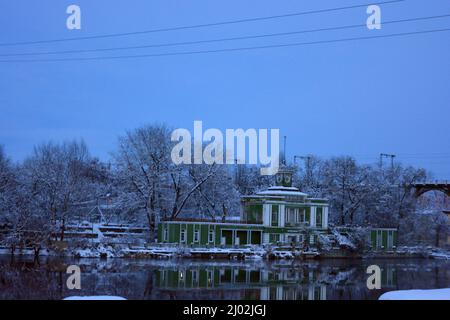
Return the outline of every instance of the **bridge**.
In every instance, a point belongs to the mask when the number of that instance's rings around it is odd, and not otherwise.
[[[436,181],[432,182],[430,182],[416,183],[411,186],[415,188],[415,197],[418,197],[425,193],[429,191],[440,191],[450,197],[450,181]]]

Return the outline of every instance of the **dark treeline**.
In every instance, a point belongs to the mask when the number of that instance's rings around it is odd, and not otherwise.
[[[92,156],[83,140],[60,143],[46,143],[36,146],[30,156],[20,163],[13,163],[0,147],[0,226],[5,231],[1,237],[1,245],[10,247],[31,246],[38,252],[52,240],[64,240],[67,225],[80,222],[80,212],[87,211],[87,221],[92,210],[86,210],[101,203],[108,204],[102,219],[116,222],[149,225],[151,241],[155,239],[155,227],[159,219],[173,219],[184,216],[215,220],[224,220],[228,217],[238,215],[240,210],[240,195],[250,194],[270,186],[274,181],[273,177],[261,176],[257,166],[237,165],[174,165],[170,157],[173,144],[170,139],[172,130],[165,125],[155,124],[136,129],[119,138],[117,146],[109,163],[105,163]],[[427,180],[426,170],[397,165],[382,168],[378,165],[360,165],[351,157],[343,156],[329,159],[310,157],[306,166],[291,165],[296,175],[293,183],[303,191],[313,196],[330,199],[330,219],[334,225],[395,227],[399,228],[400,242],[404,244],[439,244],[439,239],[448,233],[445,216],[432,206],[436,204],[435,200],[419,201],[413,196],[412,183]],[[422,213],[431,208],[428,214]]]

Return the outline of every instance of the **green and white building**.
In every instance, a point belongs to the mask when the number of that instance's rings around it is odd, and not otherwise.
[[[326,199],[313,198],[292,186],[292,173],[287,170],[280,170],[276,176],[276,185],[256,194],[242,197],[242,207],[239,221],[229,222],[214,222],[194,220],[161,221],[158,226],[158,238],[160,243],[176,243],[184,245],[215,246],[228,246],[274,244],[314,245],[320,233],[326,232],[328,225],[329,205]]]

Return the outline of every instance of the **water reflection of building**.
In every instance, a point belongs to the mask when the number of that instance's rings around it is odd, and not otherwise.
[[[265,287],[261,289],[261,300],[326,300],[326,294],[327,290],[326,285],[320,285],[296,286],[277,286]]]
[[[381,268],[381,284],[382,288],[386,288],[395,287],[397,284],[397,271],[395,267],[391,266],[386,266]]]
[[[326,300],[326,286],[315,282],[316,277],[313,271],[306,271],[302,269],[259,270],[234,267],[220,267],[196,268],[165,269],[157,271],[156,280],[156,288],[163,291],[176,293],[187,290],[236,291],[242,292],[244,298],[248,299],[269,300]]]

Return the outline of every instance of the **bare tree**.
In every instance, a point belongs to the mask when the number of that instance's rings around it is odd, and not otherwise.
[[[229,168],[225,165],[218,165],[215,170],[212,177],[209,179],[202,185],[197,188],[192,200],[192,204],[193,208],[202,214],[205,214],[214,221],[219,217],[224,221],[228,217],[231,215],[237,215],[240,209],[240,205],[239,201],[240,197]],[[197,165],[190,168],[189,173],[193,181],[197,183],[201,181],[203,174],[206,170],[205,165]]]
[[[48,143],[35,147],[33,155],[25,160],[22,168],[23,176],[22,183],[28,187],[28,196],[32,198],[33,204],[33,208],[43,216],[48,216],[52,229],[52,233],[57,240],[63,240],[70,213],[76,208],[78,204],[90,200],[95,199],[96,195],[95,189],[96,187],[95,160],[90,156],[86,145],[82,142],[73,141],[60,144]]]
[[[182,211],[189,199],[214,173],[215,167],[211,166],[201,175],[195,176],[199,179],[194,181],[189,173],[189,165],[174,165],[170,157],[173,144],[170,139],[170,130],[167,126],[159,124],[145,126],[129,132],[123,137],[119,137],[119,147],[114,156],[119,181],[122,187],[119,198],[122,207],[127,209],[132,215],[141,212],[145,214],[149,226],[151,242],[155,239],[155,232],[157,220],[161,218],[175,219]]]

